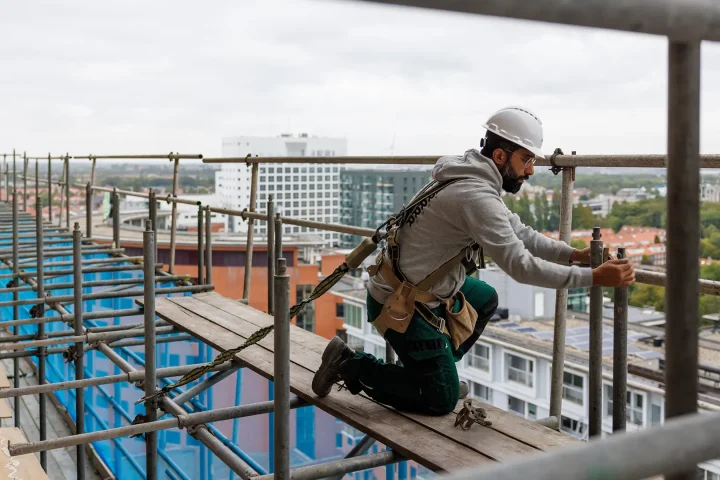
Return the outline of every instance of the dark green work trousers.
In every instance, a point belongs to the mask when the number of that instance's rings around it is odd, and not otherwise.
[[[455,362],[459,361],[472,346],[466,345],[454,350],[450,339],[427,322],[416,313],[404,335],[392,330],[386,330],[385,338],[396,353],[402,365],[389,364],[365,352],[357,352],[343,370],[343,377],[350,392],[356,394],[363,392],[377,401],[401,410],[436,415],[447,414],[454,409],[459,398],[459,380]],[[461,289],[467,300],[478,313],[476,329],[480,334],[499,304],[496,291],[488,284],[472,277],[467,277]],[[368,293],[367,298],[368,321],[373,322],[381,312],[382,305]],[[437,316],[445,318],[445,306],[441,305],[433,310]],[[458,310],[460,303],[456,301],[453,312]]]

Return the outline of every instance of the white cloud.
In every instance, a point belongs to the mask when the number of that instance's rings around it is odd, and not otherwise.
[[[86,1],[15,3],[6,4],[0,24],[0,127],[3,149],[96,153],[180,151],[219,155],[222,135],[274,135],[286,130],[347,137],[352,154],[387,154],[394,137],[395,154],[434,154],[458,152],[477,145],[484,118],[505,104],[525,104],[543,118],[547,151],[557,146],[582,153],[662,152],[666,149],[667,41],[659,37],[350,2],[303,0],[257,0],[205,2],[176,1],[107,3]],[[720,46],[703,44],[702,151],[720,152],[720,71]]]

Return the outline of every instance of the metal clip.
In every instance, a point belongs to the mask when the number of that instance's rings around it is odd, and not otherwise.
[[[551,172],[555,175],[557,175],[562,171],[564,167],[560,167],[555,163],[555,159],[557,155],[564,155],[564,154],[560,148],[556,148],[553,154],[551,155],[550,162],[552,166],[551,168]]]
[[[130,425],[137,425],[146,423],[148,421],[148,417],[147,416],[142,414],[138,414],[133,420]],[[139,434],[131,435],[130,438],[140,437],[144,433],[137,433]]]
[[[487,413],[485,409],[481,407],[474,407],[472,404],[472,399],[468,398],[463,401],[463,408],[458,412],[454,426],[457,427],[458,425],[464,430],[469,430],[474,423],[489,427],[493,423],[487,420]]]
[[[65,363],[68,363],[76,361],[82,357],[85,352],[81,349],[77,349],[75,345],[71,345],[67,350],[63,352],[63,356],[65,360]]]

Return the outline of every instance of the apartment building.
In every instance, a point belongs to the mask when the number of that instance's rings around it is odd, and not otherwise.
[[[339,224],[340,212],[340,167],[336,164],[304,164],[276,163],[272,164],[260,164],[258,181],[257,206],[258,211],[266,211],[269,198],[273,197],[276,213],[293,218]],[[244,157],[249,154],[261,157],[327,157],[347,155],[347,140],[342,138],[315,137],[304,133],[299,135],[283,134],[276,137],[240,136],[223,138],[222,155],[226,157]],[[251,169],[243,164],[224,164],[216,174],[216,190],[225,208],[240,210],[248,207],[250,199]],[[337,246],[340,242],[340,234],[335,232],[318,231],[305,227],[283,225],[283,233],[299,235],[310,233],[322,236],[327,246]],[[229,220],[228,228],[233,232],[247,232],[247,223],[240,218],[234,217]],[[262,237],[267,236],[267,227],[264,222],[257,222],[256,233]]]

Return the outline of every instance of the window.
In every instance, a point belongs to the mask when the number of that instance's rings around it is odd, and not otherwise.
[[[507,367],[507,380],[513,382],[530,387],[534,385],[533,379],[534,365],[534,361],[511,354],[507,353],[505,355],[505,360]]]
[[[346,324],[355,328],[362,329],[362,308],[358,306],[350,304],[346,304],[344,310],[345,315],[344,316]]]
[[[472,382],[472,396],[478,399],[484,400],[488,403],[492,403],[492,389],[484,385],[477,383]]]
[[[606,416],[612,416],[613,412],[613,390],[612,385],[604,384],[605,406],[606,406],[605,413]]]
[[[476,368],[485,372],[489,372],[490,347],[484,344],[476,343],[466,357],[467,359],[467,367]]]
[[[583,439],[586,429],[586,425],[580,421],[576,420],[563,416],[561,416],[561,421],[560,430],[576,438]]]
[[[508,395],[508,410],[517,414],[524,417],[525,415],[525,407],[526,403],[522,400]]]
[[[340,303],[336,304],[336,316],[340,318],[344,318],[344,308],[345,304],[343,303]]]
[[[563,398],[571,402],[579,405],[583,405],[584,393],[584,377],[566,371],[564,372],[563,389]]]
[[[627,408],[626,412],[628,421],[634,424],[642,426],[643,425],[644,397],[642,394],[632,391],[628,389],[627,394]]]
[[[527,418],[533,420],[537,419],[537,408],[536,404],[528,403],[528,407]]]

